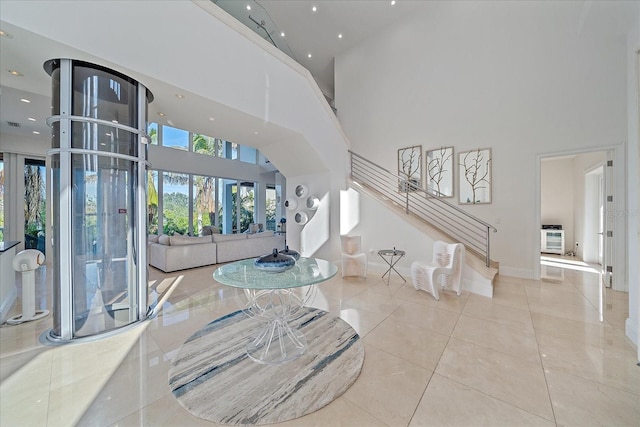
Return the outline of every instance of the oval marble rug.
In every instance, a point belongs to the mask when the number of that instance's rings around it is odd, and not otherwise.
[[[189,338],[182,346],[169,368],[169,385],[173,394],[184,408],[197,417],[221,424],[233,425],[278,423],[298,418],[322,408],[345,392],[358,378],[364,362],[364,347],[356,331],[343,320],[323,310],[305,307],[299,311],[292,323],[292,328],[301,330],[306,336],[308,346],[304,354],[296,360],[278,365],[267,365],[254,362],[246,355],[246,347],[261,325],[240,310],[212,321]]]

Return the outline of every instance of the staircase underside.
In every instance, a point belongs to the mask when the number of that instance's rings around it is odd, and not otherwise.
[[[465,263],[466,270],[464,274],[464,288],[472,292],[485,296],[492,297],[493,291],[493,282],[496,276],[499,272],[499,263],[491,259],[490,266],[486,266],[484,256],[479,255],[477,252],[465,245],[466,250]],[[444,232],[413,213],[406,213],[405,207],[383,196],[376,190],[366,185],[351,180],[351,187],[355,190],[366,194],[386,206],[400,218],[408,223],[418,230],[435,240],[439,240],[450,243],[457,243],[457,241]]]

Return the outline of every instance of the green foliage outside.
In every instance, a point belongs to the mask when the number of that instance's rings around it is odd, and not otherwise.
[[[174,233],[187,234],[189,230],[189,226],[188,221],[189,215],[188,211],[189,207],[189,200],[187,194],[177,193],[165,193],[163,197],[163,233],[169,235],[173,235]]]

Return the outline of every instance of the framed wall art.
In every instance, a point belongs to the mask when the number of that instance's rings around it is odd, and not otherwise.
[[[398,176],[400,177],[399,188],[399,192],[404,192],[415,191],[422,187],[422,172],[421,168],[422,158],[421,154],[422,150],[422,145],[402,148],[398,150]]]
[[[441,148],[426,151],[426,189],[429,194],[440,197],[453,197],[454,193],[454,166],[453,147],[441,147]]]
[[[460,204],[482,204],[491,203],[492,193],[491,189],[492,183],[491,169],[492,165],[491,148],[485,148],[458,153],[458,162],[459,178],[458,182],[459,188],[458,195]]]

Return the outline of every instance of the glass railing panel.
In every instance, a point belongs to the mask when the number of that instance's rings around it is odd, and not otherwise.
[[[286,34],[280,29],[279,29],[266,10],[258,3],[252,0],[241,1],[237,0],[212,0],[212,2],[225,11],[273,45],[293,59],[297,60],[286,41]]]

